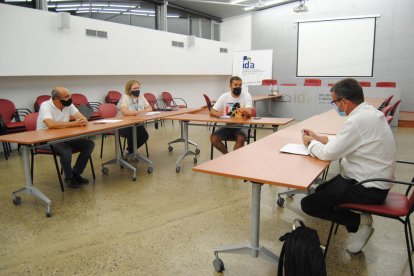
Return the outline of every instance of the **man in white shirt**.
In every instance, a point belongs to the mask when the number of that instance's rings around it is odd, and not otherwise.
[[[241,78],[237,76],[233,76],[230,80],[230,92],[227,92],[221,95],[210,111],[211,116],[219,117],[224,115],[235,116],[251,117],[253,105],[251,96],[248,92],[242,91],[242,82]],[[212,144],[223,154],[229,153],[223,142],[223,139],[235,139],[236,141],[234,146],[234,150],[243,147],[245,141],[247,137],[247,129],[222,127],[213,133],[210,138]]]
[[[42,103],[39,110],[39,114],[37,122],[37,130],[76,127],[85,126],[87,123],[87,118],[83,116],[73,104],[68,89],[63,87],[55,87],[52,91],[50,100]],[[65,178],[68,182],[68,187],[73,188],[77,188],[84,184],[87,184],[89,181],[81,176],[83,171],[86,166],[89,159],[94,148],[94,142],[88,139],[77,139],[59,143],[53,145],[54,151],[59,155],[61,164],[65,175]],[[80,150],[80,152],[74,167],[71,167],[72,155],[72,149]],[[71,121],[70,120],[71,115],[75,120]],[[50,145],[44,146],[50,149]]]
[[[328,220],[344,225],[350,233],[346,249],[352,253],[358,253],[365,245],[373,233],[372,219],[369,214],[359,214],[351,211],[337,210],[336,206],[341,203],[383,204],[391,186],[389,183],[377,182],[372,182],[357,186],[349,192],[344,192],[352,185],[363,180],[371,178],[394,178],[396,148],[392,132],[382,112],[365,103],[362,88],[355,79],[344,79],[335,84],[331,90],[332,104],[340,116],[348,116],[343,128],[336,136],[330,137],[318,135],[310,130],[304,130],[303,142],[308,149],[311,155],[322,160],[339,160],[341,173],[330,180],[318,186],[315,192],[303,198],[301,202],[302,210],[309,215]]]

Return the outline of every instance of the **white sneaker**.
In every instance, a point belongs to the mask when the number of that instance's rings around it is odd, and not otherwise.
[[[372,226],[372,218],[370,214],[361,213],[361,222],[357,232],[355,233],[350,233],[349,236],[347,243],[347,250],[352,253],[357,253],[363,249],[374,232],[374,228]]]

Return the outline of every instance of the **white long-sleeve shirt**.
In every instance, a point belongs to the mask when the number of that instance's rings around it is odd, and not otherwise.
[[[342,130],[335,136],[330,137],[327,145],[314,140],[309,144],[308,149],[312,156],[316,157],[322,160],[334,160],[341,159],[340,164],[341,175],[345,178],[360,181],[371,178],[383,178],[394,179],[396,149],[394,138],[390,127],[385,118],[384,114],[373,107],[365,103],[360,103],[349,115]],[[370,182],[362,185],[366,187],[374,187],[382,189],[390,189],[392,185],[390,183],[378,182]]]

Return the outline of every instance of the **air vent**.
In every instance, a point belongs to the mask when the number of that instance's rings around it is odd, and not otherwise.
[[[108,33],[105,31],[101,31],[90,29],[86,29],[86,36],[95,37],[104,38],[108,38]]]
[[[226,48],[220,48],[220,53],[228,53],[228,49]]]
[[[90,29],[86,29],[86,36],[91,36],[96,37],[97,35],[97,31],[95,30]]]
[[[184,48],[184,42],[172,41],[171,45],[174,47]]]
[[[103,38],[107,38],[108,36],[107,32],[105,31],[97,31],[97,37]]]

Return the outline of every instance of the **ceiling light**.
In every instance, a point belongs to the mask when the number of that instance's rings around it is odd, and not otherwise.
[[[256,7],[254,6],[250,6],[243,9],[246,11],[249,11],[254,9]]]

